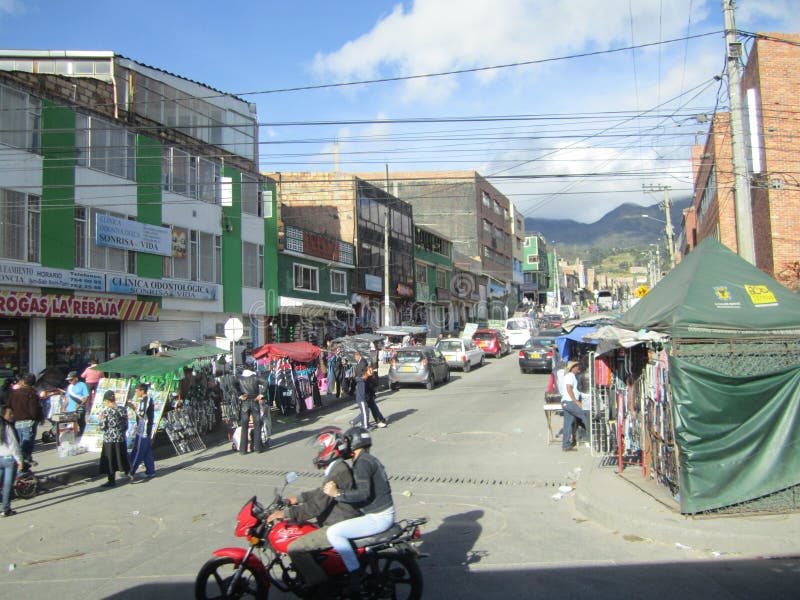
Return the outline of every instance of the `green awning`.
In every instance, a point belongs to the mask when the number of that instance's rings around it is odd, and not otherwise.
[[[215,346],[202,346],[188,347],[183,349],[156,355],[129,354],[97,365],[94,369],[108,373],[117,373],[128,376],[147,377],[162,377],[170,373],[176,373],[186,366],[190,366],[196,360],[229,353],[230,352]]]

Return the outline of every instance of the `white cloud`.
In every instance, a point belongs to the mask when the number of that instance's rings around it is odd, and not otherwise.
[[[500,4],[492,0],[466,0],[455,6],[448,0],[416,0],[407,11],[399,4],[368,32],[344,44],[337,50],[328,54],[318,53],[313,62],[317,76],[339,81],[433,73],[536,60],[626,45],[653,41],[683,36],[686,30],[689,0],[679,0],[687,6],[682,10],[661,10],[662,0],[603,0],[573,0],[566,2],[547,0],[506,0]],[[415,80],[406,84],[404,99],[443,100],[455,93],[457,85],[454,78],[434,78],[423,81]],[[501,75],[512,77],[519,74],[504,70],[480,72],[470,79],[486,85]],[[696,21],[705,18],[708,0],[694,0],[692,4]]]

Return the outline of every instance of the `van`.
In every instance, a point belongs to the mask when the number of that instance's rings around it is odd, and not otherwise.
[[[525,317],[514,317],[506,320],[504,330],[503,330],[510,346],[513,347],[522,347],[535,332],[536,328],[533,320]]]

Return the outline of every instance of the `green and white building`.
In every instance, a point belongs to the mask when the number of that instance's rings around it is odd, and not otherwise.
[[[34,51],[0,51],[0,361],[0,365],[36,373],[45,367],[78,368],[91,358],[105,360],[111,352],[125,354],[155,341],[183,338],[220,343],[226,319],[236,315],[245,322],[245,338],[257,345],[264,342],[267,314],[277,314],[276,288],[278,270],[274,260],[277,244],[273,188],[258,173],[258,127],[255,106],[237,97],[110,52]]]

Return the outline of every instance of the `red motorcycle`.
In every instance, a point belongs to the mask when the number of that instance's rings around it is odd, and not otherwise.
[[[363,598],[367,599],[388,598],[414,600],[421,598],[423,585],[422,575],[417,561],[420,556],[414,544],[421,539],[419,526],[427,522],[425,518],[400,521],[381,534],[353,540],[364,572],[360,590],[354,591],[341,580],[347,570],[339,554],[333,548],[317,552],[317,559],[330,578],[326,583],[310,588],[306,586],[300,574],[295,570],[287,553],[289,544],[296,539],[317,529],[314,525],[283,520],[267,523],[266,516],[287,506],[280,490],[270,506],[264,507],[254,496],[239,510],[235,535],[249,540],[249,548],[229,547],[216,550],[213,558],[206,562],[196,578],[195,597],[199,600],[246,598],[266,599],[272,586],[283,592],[290,592],[301,598]],[[290,472],[286,478],[286,484],[296,480],[296,474]]]

